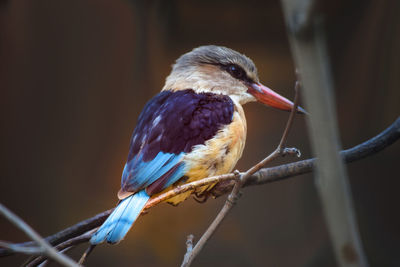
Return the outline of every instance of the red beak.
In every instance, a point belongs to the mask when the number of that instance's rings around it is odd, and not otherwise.
[[[276,108],[282,110],[291,111],[293,107],[293,102],[292,102],[286,98],[278,94],[269,88],[259,83],[253,83],[249,85],[249,90],[247,91],[251,94],[260,102],[271,107]],[[298,113],[304,114],[307,113],[303,108],[299,107],[297,109]]]

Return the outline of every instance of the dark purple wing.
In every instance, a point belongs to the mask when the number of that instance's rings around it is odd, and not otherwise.
[[[184,175],[184,164],[180,163],[178,169],[176,166],[185,153],[190,153],[194,145],[203,144],[213,137],[222,126],[231,123],[233,114],[234,105],[231,99],[227,96],[209,93],[196,93],[190,89],[175,92],[169,91],[163,91],[148,102],[139,117],[137,125],[132,136],[128,158],[122,178],[122,190],[126,192],[135,192],[148,186],[160,178],[164,180],[156,182],[163,185],[161,190]]]

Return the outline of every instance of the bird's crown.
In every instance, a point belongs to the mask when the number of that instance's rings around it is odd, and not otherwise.
[[[224,67],[231,65],[236,65],[246,71],[246,75],[247,74],[254,77],[252,78],[257,78],[257,69],[255,65],[251,59],[244,55],[238,52],[226,47],[213,45],[209,45],[205,46],[201,46],[192,50],[191,52],[185,54],[178,58],[173,66],[173,71],[179,71],[187,68],[193,66],[200,66],[206,64],[214,65]]]
[[[240,53],[226,47],[211,45],[197,47],[196,48],[178,58],[172,68],[171,74],[167,78],[163,90],[170,90],[175,91],[187,89],[192,89],[198,92],[210,92],[229,95],[233,97],[237,97],[239,102],[247,102],[255,99],[247,93],[248,84],[258,82],[257,68],[251,59]]]

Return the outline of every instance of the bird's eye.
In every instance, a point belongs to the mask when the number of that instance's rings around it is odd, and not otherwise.
[[[228,65],[227,70],[230,74],[232,76],[237,79],[244,79],[246,76],[246,74],[244,70],[240,67],[236,65]]]

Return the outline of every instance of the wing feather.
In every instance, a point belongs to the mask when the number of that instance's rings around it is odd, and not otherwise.
[[[163,91],[148,102],[139,117],[137,125],[132,136],[128,158],[122,177],[120,195],[125,196],[130,192],[134,193],[149,187],[148,193],[154,194],[164,189],[178,180],[184,175],[188,167],[183,160],[184,156],[191,151],[195,145],[202,144],[214,136],[223,125],[229,124],[232,120],[234,106],[232,101],[229,97],[215,94],[207,93],[196,94],[192,89],[174,92],[170,91]]]

